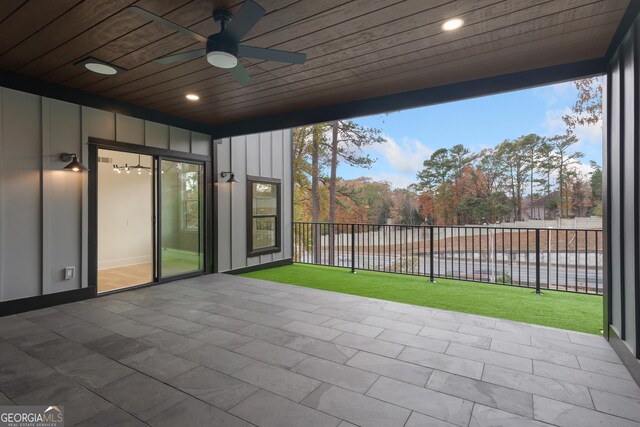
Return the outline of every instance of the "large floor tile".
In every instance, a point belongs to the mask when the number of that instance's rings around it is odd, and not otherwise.
[[[209,327],[202,330],[189,334],[189,337],[207,343],[230,350],[232,350],[253,340],[252,338],[235,333],[215,328]]]
[[[237,372],[233,376],[236,378],[287,398],[293,401],[299,402],[307,396],[322,383],[318,380],[274,366],[260,362],[255,363]]]
[[[227,374],[232,374],[254,362],[254,359],[227,350],[210,344],[205,344],[197,348],[183,353],[180,357],[196,363]]]
[[[593,408],[592,401],[586,386],[558,381],[554,379],[539,376],[502,368],[491,365],[486,365],[482,377],[483,381],[534,394],[589,408]]]
[[[405,347],[404,345],[388,342],[359,335],[348,333],[343,333],[333,340],[334,343],[360,350],[388,357],[396,357]]]
[[[116,334],[111,334],[83,344],[87,347],[97,353],[102,354],[112,359],[118,360],[129,357],[141,352],[150,349],[151,347],[139,341]]]
[[[524,416],[533,418],[533,405],[532,394],[525,392],[477,380],[440,371],[435,371],[431,376],[426,387],[430,389],[478,403]]]
[[[122,378],[133,373],[133,370],[102,355],[98,354],[91,355],[55,366],[57,371],[79,383],[91,388],[99,388]]]
[[[590,391],[596,410],[621,417],[636,421],[640,423],[640,399],[629,398],[597,389],[591,389]]]
[[[523,417],[519,415],[478,404],[477,403],[474,407],[469,427],[549,427],[549,425],[532,419]]]
[[[428,368],[440,370],[477,379],[481,378],[484,364],[480,362],[443,354],[421,349],[417,349],[412,347],[408,347],[400,353],[397,358],[400,360],[423,366]]]
[[[533,364],[531,359],[488,350],[481,349],[456,343],[451,343],[447,349],[445,354],[489,364],[495,365],[507,368],[521,371],[529,373],[533,373]]]
[[[332,385],[324,384],[317,389],[302,402],[304,405],[314,408],[362,427],[376,426],[403,427],[411,412],[410,410],[369,397]]]
[[[155,348],[151,348],[147,350],[120,360],[121,363],[161,381],[165,382],[198,366],[198,364],[180,357],[167,353]]]
[[[407,408],[462,427],[467,427],[473,406],[473,402],[431,390],[384,377],[381,377],[371,388],[366,395],[403,407]]]
[[[154,417],[162,412],[166,409],[179,403],[186,399],[188,395],[169,386],[147,376],[139,373],[134,373],[100,388],[96,389],[96,393],[116,405],[140,419],[146,421]]]
[[[399,360],[361,351],[348,361],[346,365],[358,368],[362,370],[374,373],[424,387],[433,370],[416,364],[409,363]]]
[[[202,366],[199,366],[172,379],[168,382],[174,387],[197,398],[224,410],[228,410],[258,390],[256,387],[232,377]]]
[[[303,322],[296,320],[282,326],[280,328],[284,330],[327,341],[330,341],[340,335],[341,331],[333,329],[332,328]],[[332,321],[331,320],[324,324],[328,327],[327,323]]]
[[[587,427],[605,426],[610,427],[629,427],[638,425],[636,422],[596,411],[581,407],[538,396],[534,396],[534,411],[535,419],[549,423],[561,427],[570,427],[574,426]]]
[[[264,362],[287,368],[291,368],[306,358],[308,355],[283,347],[279,346],[260,340],[254,340],[235,349],[235,352]]]
[[[195,398],[190,397],[177,404],[167,408],[146,422],[150,425],[156,427],[201,426],[247,427],[251,425],[243,420],[222,410]]]
[[[263,427],[298,427],[302,425],[306,427],[334,427],[341,423],[339,419],[324,413],[302,405],[263,390],[261,390],[256,393],[233,408],[230,412],[256,425]]]
[[[361,393],[365,393],[377,379],[378,375],[367,371],[350,367],[334,362],[313,357],[309,357],[293,368],[292,371],[315,379]]]
[[[626,380],[597,373],[570,368],[562,367],[544,362],[534,361],[534,374],[540,376],[554,379],[570,383],[583,385],[588,387],[602,390],[629,397],[640,399],[640,388],[635,382],[630,379]]]
[[[445,352],[450,343],[447,341],[401,332],[390,330],[386,330],[376,337],[377,339],[417,348],[424,349],[441,353]]]

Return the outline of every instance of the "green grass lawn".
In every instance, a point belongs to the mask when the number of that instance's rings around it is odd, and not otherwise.
[[[352,274],[349,269],[297,264],[247,273],[243,276],[272,281],[392,301],[525,322],[590,333],[599,334],[602,326],[602,296],[597,296],[545,290],[543,295],[536,295],[532,289],[444,279],[437,279],[437,284],[428,283],[428,278],[404,275],[362,271]]]

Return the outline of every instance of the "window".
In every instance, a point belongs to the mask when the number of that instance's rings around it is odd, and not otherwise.
[[[200,212],[201,208],[200,203],[200,170],[184,170],[181,175],[182,184],[181,195],[183,205],[182,208],[182,230],[189,230],[198,231],[200,227]],[[186,168],[193,169],[197,168],[199,166],[185,163]]]
[[[247,195],[248,204],[247,209],[248,214],[247,223],[247,248],[248,256],[255,256],[263,254],[280,252],[280,180],[267,178],[253,177],[247,177],[248,192]]]

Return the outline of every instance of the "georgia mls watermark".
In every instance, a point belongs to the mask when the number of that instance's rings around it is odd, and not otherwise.
[[[62,404],[57,406],[0,406],[0,427],[64,427],[64,413]]]

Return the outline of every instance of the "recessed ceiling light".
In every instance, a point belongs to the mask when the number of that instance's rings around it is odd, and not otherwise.
[[[124,69],[116,66],[94,58],[89,57],[75,63],[75,65],[79,65],[90,71],[100,74],[105,75],[113,75],[121,73],[125,71]]]
[[[187,94],[186,97],[188,100],[193,101],[197,101],[201,98],[198,95],[194,94]]]
[[[464,21],[460,18],[453,18],[446,21],[442,24],[442,29],[445,31],[450,31],[458,29],[464,24]]]

